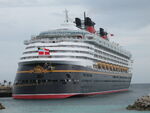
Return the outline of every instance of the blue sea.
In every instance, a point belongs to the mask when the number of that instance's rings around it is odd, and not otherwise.
[[[123,92],[110,94],[100,95],[91,96],[81,97],[75,97],[64,99],[36,100],[15,100],[11,98],[0,98],[0,102],[7,108],[3,110],[0,110],[0,113],[150,113],[150,111],[142,111],[126,110],[126,108],[128,105],[133,103],[138,97],[150,94],[150,84],[132,84],[127,92]]]

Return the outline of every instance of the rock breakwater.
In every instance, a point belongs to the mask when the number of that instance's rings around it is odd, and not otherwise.
[[[5,109],[5,108],[0,102],[0,110]]]
[[[142,97],[137,99],[134,103],[133,105],[128,105],[127,108],[129,110],[133,110],[146,111],[150,111],[150,95],[146,96],[142,96]]]

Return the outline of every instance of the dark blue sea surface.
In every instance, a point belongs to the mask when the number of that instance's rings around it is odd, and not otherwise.
[[[0,110],[0,113],[150,113],[150,111],[146,111],[142,112],[143,111],[126,110],[126,106],[133,103],[138,97],[150,94],[150,84],[132,84],[127,92],[123,92],[110,94],[100,95],[91,96],[81,97],[75,97],[64,99],[60,99],[40,100],[15,100],[11,98],[0,98],[0,102],[7,108],[3,110]]]

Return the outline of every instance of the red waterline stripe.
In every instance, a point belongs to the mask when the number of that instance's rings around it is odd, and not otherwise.
[[[44,94],[46,95],[42,94],[43,95],[39,94],[40,95],[36,94],[36,95],[33,94],[29,95],[31,94],[27,95],[29,94],[25,95],[20,95],[22,94],[17,95],[13,94],[13,98],[16,99],[57,99],[66,98],[77,95],[92,95],[105,94],[119,92],[124,91],[128,91],[128,89],[122,89],[118,90],[106,91],[101,92],[87,93],[82,93],[81,94],[79,93],[80,94],[76,93],[72,94],[74,93],[68,94]]]
[[[61,94],[57,95],[59,94],[54,95],[56,94],[51,95],[45,94],[47,95],[40,95],[36,94],[38,95],[13,95],[13,98],[16,99],[58,99],[56,98],[60,99],[63,98],[67,98],[71,96],[74,96],[76,94]]]
[[[104,94],[113,93],[117,92],[128,91],[128,89],[122,89],[118,90],[106,91],[93,93],[82,94],[85,95],[93,95]]]

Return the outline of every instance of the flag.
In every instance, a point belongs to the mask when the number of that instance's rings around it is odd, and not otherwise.
[[[45,49],[44,47],[45,53],[45,55],[50,55],[50,53],[49,49]]]
[[[50,50],[45,48],[38,48],[38,54],[41,55],[50,55]]]
[[[44,55],[44,51],[43,48],[38,48],[38,54],[40,55]]]

